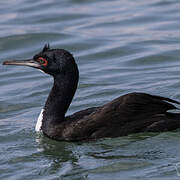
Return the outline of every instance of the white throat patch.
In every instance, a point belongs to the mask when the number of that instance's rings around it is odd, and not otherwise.
[[[39,116],[36,124],[35,129],[36,132],[40,132],[41,130],[42,125],[43,115],[44,109],[42,109]]]

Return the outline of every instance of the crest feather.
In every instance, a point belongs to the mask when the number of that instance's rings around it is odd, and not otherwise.
[[[42,51],[43,52],[50,50],[50,46],[49,43],[47,44],[45,44]]]

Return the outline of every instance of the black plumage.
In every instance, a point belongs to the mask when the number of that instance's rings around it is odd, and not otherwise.
[[[52,89],[45,104],[43,115],[42,127],[41,128],[44,134],[53,139],[59,140],[76,141],[94,139],[109,137],[115,137],[127,135],[132,133],[145,132],[147,131],[152,132],[158,132],[174,130],[180,127],[180,114],[166,112],[177,108],[171,103],[180,104],[179,102],[165,97],[155,96],[144,93],[131,93],[121,96],[102,106],[89,108],[75,113],[73,115],[65,117],[66,112],[68,109],[77,88],[79,77],[79,73],[78,68],[72,55],[68,51],[61,49],[50,49],[49,45],[46,45],[41,52],[34,56],[33,59],[20,61],[13,60],[4,62],[3,65],[24,65],[36,68],[41,70],[48,74],[52,75],[54,79],[54,84]]]

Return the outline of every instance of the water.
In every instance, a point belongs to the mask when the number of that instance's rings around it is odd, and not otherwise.
[[[31,0],[1,0],[0,5],[0,56],[1,62],[6,59],[21,59],[31,57],[42,49],[43,45],[49,42],[53,48],[63,48],[69,50],[74,55],[80,70],[80,82],[77,92],[69,110],[69,114],[88,107],[101,105],[120,95],[130,92],[137,91],[160,95],[180,100],[180,63],[179,59],[180,39],[180,26],[179,22],[180,14],[180,2],[176,0],[153,0],[149,1],[139,0],[134,1],[126,0],[99,1],[95,0],[88,1],[76,0],[41,0],[37,1]],[[179,179],[176,172],[175,165],[180,169],[180,131],[161,133],[148,133],[136,134],[125,137],[101,140],[94,142],[81,143],[57,142],[35,133],[34,129],[37,118],[52,85],[52,78],[33,69],[22,67],[10,67],[0,66],[0,84],[1,88],[0,95],[0,180],[7,180],[46,179],[51,180],[62,179],[67,180],[71,179],[76,180],[95,179],[112,180],[147,179],[155,180],[166,179]]]

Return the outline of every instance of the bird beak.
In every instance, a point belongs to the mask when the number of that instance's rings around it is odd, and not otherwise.
[[[11,60],[5,61],[4,60],[3,65],[14,65],[23,66],[27,66],[36,68],[40,68],[41,66],[38,62],[32,59],[27,59],[29,60]]]

